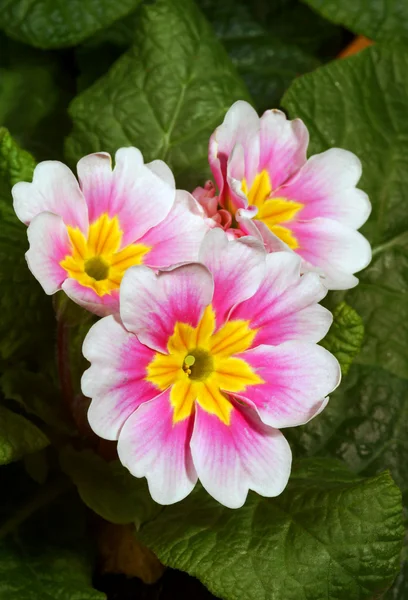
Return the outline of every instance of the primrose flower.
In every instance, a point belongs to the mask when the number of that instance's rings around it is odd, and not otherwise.
[[[114,170],[108,153],[97,153],[86,156],[79,161],[77,167],[79,183],[69,168],[59,161],[46,161],[39,164],[35,169],[32,183],[20,182],[13,187],[14,209],[19,219],[27,225],[30,247],[26,255],[28,266],[48,295],[61,289],[78,304],[101,316],[118,311],[119,287],[124,274],[129,267],[140,264],[146,264],[154,268],[162,268],[177,263],[196,259],[201,241],[208,228],[202,217],[202,210],[188,193],[175,190],[174,177],[165,163],[157,160],[145,165],[140,150],[130,147],[116,151]]]
[[[280,494],[287,484],[291,465],[291,450],[279,428],[304,424],[323,409],[327,402],[327,395],[339,384],[340,372],[338,361],[316,342],[324,337],[332,321],[331,313],[317,303],[327,292],[317,273],[300,274],[300,258],[293,253],[281,252],[266,254],[262,244],[250,237],[229,241],[222,230],[214,229],[207,233],[200,250],[200,263],[185,264],[158,274],[144,266],[133,267],[125,273],[120,292],[120,316],[107,316],[92,327],[84,342],[83,354],[92,364],[82,377],[82,392],[92,399],[88,415],[91,428],[104,439],[117,440],[120,460],[137,477],[146,477],[152,497],[159,503],[168,504],[181,500],[190,493],[199,478],[207,491],[220,502],[231,508],[240,507],[245,501],[249,489],[268,497]]]
[[[372,258],[369,242],[357,231],[366,221],[372,209],[367,195],[356,187],[362,172],[361,163],[357,156],[346,150],[334,148],[305,160],[309,137],[306,127],[299,118],[289,122],[280,110],[267,110],[260,119],[254,109],[246,102],[238,101],[229,110],[223,122],[212,135],[209,146],[209,161],[219,192],[220,205],[234,216],[238,228],[263,240],[268,251],[280,249],[292,250],[302,257],[304,268],[318,271],[324,276],[325,284],[329,289],[349,289],[359,282],[353,274],[367,266]]]

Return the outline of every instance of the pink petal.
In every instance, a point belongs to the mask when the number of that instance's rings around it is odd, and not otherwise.
[[[235,211],[249,208],[248,207],[248,200],[246,195],[242,189],[242,181],[245,177],[246,172],[245,151],[244,147],[240,144],[236,144],[229,155],[227,165],[227,176],[226,176],[228,187],[228,202],[226,199],[221,203],[226,205],[228,209],[235,213]],[[257,207],[253,206],[249,209],[252,210],[254,216],[258,211]]]
[[[118,439],[120,429],[131,414],[137,409],[139,405],[157,396],[161,392],[145,379],[147,366],[152,360],[155,353],[140,343],[134,335],[126,331],[118,319],[113,316],[108,316],[96,323],[90,330],[85,339],[83,346],[83,353],[86,359],[92,362],[90,368],[83,374],[81,384],[84,395],[92,399],[88,414],[88,419],[93,431],[105,439],[114,440]]]
[[[342,149],[333,148],[325,152],[311,157],[295,177],[285,185],[274,192],[274,196],[286,198],[304,204],[304,208],[297,215],[298,220],[309,220],[320,217],[336,220],[343,224],[355,229],[359,228],[365,223],[371,211],[371,205],[366,193],[355,187],[360,179],[362,170],[361,163],[357,156],[350,152]]]
[[[165,505],[180,501],[190,493],[196,484],[197,477],[192,460],[189,445],[193,423],[193,417],[173,424],[173,410],[170,404],[169,391],[165,391],[162,395],[150,402],[143,404],[126,422],[119,436],[118,451],[120,460],[135,477],[147,477],[150,494],[155,501]]]
[[[211,303],[213,292],[213,280],[208,270],[201,264],[194,263],[178,267],[168,271],[160,272],[157,276],[150,268],[143,266],[131,267],[125,274],[121,284],[120,293],[120,311],[121,317],[127,329],[135,333],[143,344],[167,354],[167,344],[177,322],[189,323],[193,328],[197,326],[207,305]]]
[[[177,191],[175,203],[168,216],[160,223],[148,231],[138,242],[153,248],[144,258],[144,263],[153,268],[163,268],[183,262],[197,261],[199,248],[205,234],[209,228],[204,219],[202,211],[194,199],[187,191]]]
[[[306,127],[300,119],[296,119],[292,121],[287,120],[285,114],[278,110],[268,110],[262,116],[260,120],[260,149],[259,172],[265,170],[270,174],[273,190],[280,186],[306,163],[306,153],[309,140],[309,135]]]
[[[228,241],[226,234],[221,229],[214,229],[206,234],[200,250],[200,261],[208,267],[214,279],[214,287],[213,306],[215,310],[218,328],[224,323],[233,307],[238,303],[252,296],[258,288],[264,276],[265,264],[265,252],[262,244],[256,239],[249,237]]]
[[[40,283],[47,294],[53,294],[60,289],[67,276],[67,272],[58,264],[64,259],[66,255],[71,253],[71,244],[68,236],[67,229],[61,217],[49,212],[44,212],[35,216],[28,228],[27,233],[30,247],[26,254],[27,263],[34,276]]]
[[[266,256],[266,274],[258,290],[252,297],[238,305],[230,315],[230,320],[238,319],[249,320],[251,329],[258,329],[253,346],[264,344],[277,345],[289,340],[318,342],[325,336],[332,323],[332,315],[329,311],[317,303],[326,296],[327,290],[317,274],[311,273],[300,276],[301,262],[300,257],[293,253],[285,252],[276,252]]]
[[[13,187],[12,192],[14,203],[14,209],[19,219],[24,223],[28,225],[34,217],[43,212],[50,212],[62,217],[65,224],[74,227],[78,227],[82,232],[87,232],[88,224],[88,216],[86,203],[75,176],[67,166],[58,161],[45,161],[38,164],[35,169],[32,183],[20,182]]]
[[[359,281],[352,274],[361,270],[369,264],[371,259],[371,248],[369,242],[357,231],[337,221],[323,218],[317,218],[311,221],[291,223],[291,229],[299,243],[298,254],[305,260],[315,267],[319,267],[324,273],[324,283],[328,289],[347,289],[356,286]]]
[[[111,291],[111,293],[100,296],[92,289],[83,285],[73,278],[67,278],[62,285],[62,288],[67,295],[75,302],[86,309],[95,314],[102,317],[112,314],[118,313],[119,309],[119,290],[117,289]]]
[[[242,397],[248,400],[257,408],[259,415],[263,422],[273,427],[280,428],[301,425],[307,422],[322,410],[327,402],[326,396],[332,392],[339,384],[341,376],[339,363],[332,354],[320,346],[311,343],[294,341],[284,343],[277,347],[269,346],[260,346],[241,354],[240,358],[246,361],[266,383],[250,386],[242,393]]]
[[[167,216],[173,205],[175,198],[175,188],[174,179],[169,168],[159,160],[144,166],[142,154],[134,147],[118,149],[115,156],[115,169],[111,171],[111,159],[108,153],[97,153],[86,156],[79,161],[77,167],[80,182],[89,210],[89,219],[92,224],[100,215],[106,213],[112,218],[117,215],[123,232],[122,247],[139,240],[150,228],[155,226]]]
[[[210,138],[209,151],[209,162],[217,185],[220,191],[221,201],[223,201],[227,189],[225,185],[227,173],[227,165],[228,159],[233,149],[236,144],[241,144],[244,150],[245,170],[246,179],[251,181],[255,176],[258,165],[259,157],[259,118],[256,112],[249,103],[242,101],[236,101],[228,111],[222,124],[218,127]]]
[[[265,425],[261,422],[255,412],[237,403],[231,414],[231,423],[227,426],[215,416],[204,411],[199,405],[196,409],[196,419],[191,444],[191,448],[194,464],[199,478],[205,489],[220,503],[230,508],[239,508],[244,504],[249,490],[253,490],[262,496],[271,497],[279,495],[286,486],[289,477],[291,465],[291,451],[288,443],[280,432]]]

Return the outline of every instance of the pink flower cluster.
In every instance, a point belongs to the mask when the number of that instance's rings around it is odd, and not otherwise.
[[[29,249],[26,255],[29,268],[49,295],[61,289],[78,304],[102,317],[91,329],[84,342],[83,354],[92,364],[82,377],[82,392],[92,400],[88,415],[90,425],[101,438],[118,441],[119,458],[135,477],[146,477],[152,497],[162,505],[179,501],[191,492],[198,479],[212,496],[231,509],[242,506],[250,489],[264,496],[276,496],[286,487],[291,467],[291,450],[280,429],[304,424],[322,410],[341,379],[338,361],[317,343],[326,335],[333,315],[318,303],[330,289],[346,289],[358,283],[354,274],[370,263],[370,245],[357,230],[371,213],[369,199],[356,185],[361,175],[361,162],[351,153],[336,148],[307,159],[308,131],[300,120],[288,121],[281,111],[268,111],[260,118],[246,102],[236,102],[210,138],[209,161],[215,179],[189,193],[177,190],[171,170],[161,160],[146,164],[136,147],[117,150],[114,170],[108,153],[86,155],[77,165],[78,179],[62,162],[46,161],[36,167],[32,183],[20,182],[13,187],[15,214],[28,226]]]

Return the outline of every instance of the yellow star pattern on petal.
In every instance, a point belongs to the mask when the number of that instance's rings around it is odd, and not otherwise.
[[[72,249],[72,253],[66,256],[59,264],[67,271],[68,276],[75,279],[81,284],[92,289],[100,296],[108,294],[119,287],[124,274],[129,267],[142,263],[145,255],[152,249],[143,244],[131,244],[121,249],[121,245],[123,234],[117,217],[110,218],[107,214],[103,214],[95,222],[90,225],[87,238],[78,228],[67,227]]]
[[[206,412],[216,415],[224,424],[229,424],[233,408],[227,394],[243,392],[248,386],[264,383],[245,360],[234,356],[250,348],[257,332],[249,328],[249,321],[239,320],[228,322],[215,334],[215,315],[211,305],[206,308],[198,325],[194,328],[185,323],[177,322],[167,345],[168,355],[157,352],[147,368],[147,380],[163,391],[171,386],[170,399],[173,409],[173,422],[175,423],[189,417],[193,413],[196,401]]]

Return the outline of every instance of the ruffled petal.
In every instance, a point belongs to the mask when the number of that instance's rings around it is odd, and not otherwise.
[[[123,233],[122,242],[122,247],[139,240],[150,228],[155,226],[166,218],[174,203],[175,197],[175,185],[173,175],[167,166],[159,161],[154,161],[152,168],[144,164],[142,154],[138,149],[132,147],[119,149],[115,156],[115,167],[112,172],[110,155],[106,153],[97,153],[86,156],[79,161],[77,167],[80,183],[88,206],[90,223],[94,221],[103,214],[107,214],[112,218],[117,216]]]
[[[240,144],[243,148],[244,164],[245,162],[244,173],[246,178],[251,181],[255,176],[257,170],[259,158],[259,118],[256,112],[249,103],[242,101],[236,101],[228,111],[222,124],[218,127],[210,138],[209,151],[209,162],[217,185],[220,191],[220,195],[221,203],[223,203],[228,192],[228,188],[225,184],[227,175],[227,163],[233,149],[236,144]]]
[[[332,323],[332,313],[317,303],[327,295],[327,290],[319,276],[313,273],[307,273],[301,277],[301,258],[294,253],[284,252],[276,252],[266,256],[266,274],[256,294],[236,307],[230,315],[230,320],[240,319],[249,322],[251,329],[258,330],[252,346],[264,344],[271,345],[278,345],[286,341],[291,340],[318,342],[325,336]]]
[[[356,155],[346,150],[333,148],[311,157],[295,177],[284,186],[274,192],[274,196],[302,203],[305,207],[296,215],[298,220],[309,220],[321,217],[335,220],[354,229],[360,228],[367,220],[371,211],[371,205],[366,193],[356,188],[362,172],[361,162]]]
[[[86,309],[95,314],[102,317],[112,314],[117,314],[119,311],[119,290],[115,289],[108,293],[101,296],[96,293],[92,288],[83,285],[73,278],[67,278],[62,285],[62,288],[67,295],[75,302]]]
[[[177,191],[176,201],[167,218],[147,232],[138,242],[151,248],[144,258],[144,263],[153,268],[163,268],[183,262],[190,262],[197,261],[199,249],[204,236],[209,227],[204,218],[202,210],[191,195],[184,191]]]
[[[156,502],[166,505],[180,501],[190,493],[196,484],[197,476],[193,463],[189,446],[194,416],[173,424],[173,410],[170,403],[169,391],[165,391],[162,395],[150,402],[143,404],[126,422],[119,436],[118,451],[120,460],[135,477],[147,477],[150,494]]]
[[[203,410],[199,405],[196,409],[196,417],[191,444],[191,448],[194,464],[199,478],[205,489],[220,503],[230,508],[238,508],[243,505],[250,489],[263,496],[272,497],[279,495],[287,485],[291,467],[291,451],[288,443],[280,432],[263,424],[255,412],[237,403],[231,413],[230,425],[223,423],[218,417]]]
[[[213,305],[216,315],[217,327],[221,326],[226,320],[232,308],[238,303],[252,296],[258,288],[264,276],[266,254],[262,243],[255,239],[248,237],[230,241],[222,230],[213,228],[205,237],[200,250],[200,261],[208,267],[214,279],[214,286]]]
[[[83,346],[83,353],[86,359],[90,361],[91,365],[83,374],[81,384],[84,395],[92,399],[88,414],[88,419],[93,431],[105,439],[114,440],[118,439],[119,433],[126,420],[141,404],[154,398],[161,393],[155,386],[146,380],[146,373],[147,365],[153,360],[154,352],[140,343],[136,337],[125,329],[118,319],[113,316],[108,316],[96,323],[90,330],[85,339]]]
[[[34,276],[40,283],[47,294],[53,294],[59,290],[67,277],[67,272],[59,264],[71,250],[71,246],[66,227],[61,217],[49,212],[43,212],[36,216],[32,221],[28,228],[27,233],[30,247],[26,254],[27,263]]]
[[[277,347],[269,346],[260,346],[241,354],[240,357],[250,365],[256,374],[264,380],[263,384],[249,386],[240,396],[249,401],[256,407],[263,422],[273,427],[280,428],[301,425],[307,422],[322,410],[327,403],[327,396],[340,384],[341,374],[339,363],[332,354],[320,346],[304,342],[293,341],[284,343]]]
[[[259,172],[265,170],[268,172],[272,185],[272,189],[275,189],[281,185],[301,168],[306,162],[306,153],[309,140],[309,136],[307,128],[300,119],[287,120],[285,114],[281,111],[275,109],[266,111],[262,116],[260,120],[260,149]]]
[[[321,269],[324,274],[324,282],[327,288],[335,290],[348,289],[357,285],[358,281],[352,274],[365,268],[371,262],[371,248],[369,242],[357,231],[337,221],[323,218],[317,218],[311,221],[291,223],[291,228],[299,243],[298,254],[306,261],[312,265]]]
[[[125,274],[120,289],[120,311],[121,317],[127,329],[135,333],[143,344],[166,354],[168,341],[173,332],[177,322],[187,323],[193,327],[197,326],[207,305],[211,303],[213,292],[213,280],[208,270],[201,264],[194,263],[175,268],[168,271],[163,271],[156,275],[154,271],[144,266],[131,267]]]
[[[12,192],[14,203],[14,209],[19,219],[24,223],[28,225],[34,217],[43,212],[50,212],[61,217],[66,225],[77,227],[86,234],[88,227],[88,213],[86,203],[75,176],[67,166],[58,161],[45,161],[38,164],[34,171],[32,183],[20,182],[14,185]]]

